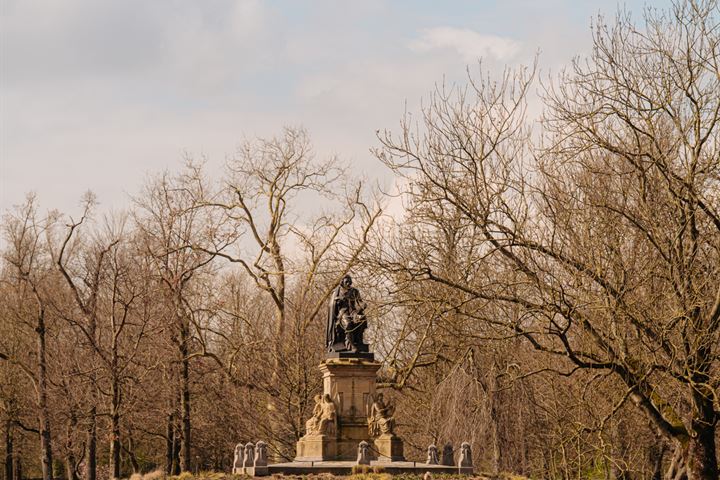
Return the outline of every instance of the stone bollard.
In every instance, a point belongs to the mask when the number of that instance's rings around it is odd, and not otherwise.
[[[364,441],[360,441],[358,448],[358,455],[356,465],[370,465],[370,461],[369,446],[368,442]]]
[[[245,472],[253,476],[265,476],[269,475],[269,472],[267,460],[267,444],[262,441],[258,441],[255,446],[255,452],[252,471],[250,472]]]
[[[455,466],[454,459],[454,453],[452,445],[450,443],[446,443],[446,444],[443,448],[441,464],[445,466]]]
[[[248,474],[251,468],[252,470],[253,466],[254,456],[254,445],[252,442],[248,442],[245,446],[243,468],[244,468],[243,473]]]
[[[438,451],[437,447],[433,444],[431,444],[428,448],[426,463],[427,464],[433,465],[437,465],[439,463],[438,460]]]
[[[463,442],[461,445],[461,450],[459,459],[458,464],[458,470],[460,474],[473,474],[473,465],[471,447],[468,442]]]
[[[244,446],[242,443],[238,443],[235,448],[234,453],[234,458],[232,470],[232,474],[243,474],[244,450]]]

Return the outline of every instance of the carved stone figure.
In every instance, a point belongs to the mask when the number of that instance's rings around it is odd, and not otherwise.
[[[319,433],[326,435],[335,435],[337,431],[337,409],[329,394],[325,393],[323,397],[321,407],[321,413],[319,425]]]
[[[356,352],[367,352],[368,348],[363,339],[363,334],[367,324],[366,318],[364,313],[365,303],[362,299],[358,290],[352,286],[352,278],[347,274],[342,280],[340,284],[334,291],[330,300],[329,305],[326,338],[326,344],[328,352],[339,352],[343,351]]]
[[[242,443],[238,443],[234,450],[233,474],[241,474],[242,472],[244,457],[244,446]]]
[[[311,418],[306,421],[306,435],[316,435],[320,434],[320,424],[322,413],[322,395],[315,395],[314,399],[315,401],[315,405],[313,409],[313,414]]]
[[[471,447],[468,442],[463,442],[461,445],[461,449],[458,466],[462,468],[473,467]]]
[[[372,437],[376,437],[385,434],[394,435],[395,421],[393,416],[394,412],[394,406],[387,404],[383,401],[383,393],[379,393],[375,395],[368,419],[368,425],[369,435]]]
[[[426,464],[435,465],[439,464],[438,457],[438,451],[437,447],[433,444],[431,444],[428,448]]]
[[[254,467],[267,467],[267,444],[262,441],[258,441],[255,446]]]
[[[369,444],[365,441],[361,441],[358,446],[358,450],[357,465],[370,465],[370,459]]]
[[[452,445],[448,442],[443,448],[441,464],[447,466],[454,466],[454,453]]]
[[[245,446],[243,468],[249,468],[253,467],[254,457],[254,443],[248,442]]]

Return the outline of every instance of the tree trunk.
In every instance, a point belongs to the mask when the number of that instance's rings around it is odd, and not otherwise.
[[[495,365],[493,364],[488,376],[488,390],[489,412],[490,418],[489,424],[492,446],[492,459],[491,463],[492,473],[497,474],[502,470],[502,456],[501,440],[499,430],[498,392],[498,388]]]
[[[131,431],[128,435],[128,446],[126,450],[129,459],[134,473],[140,473],[141,468],[135,452],[135,444],[134,437]]]
[[[669,466],[665,474],[665,480],[687,480],[686,455],[686,449],[680,441],[676,441],[674,453]]]
[[[697,435],[690,438],[688,452],[688,480],[717,480],[719,476],[716,454],[715,433],[715,427],[711,424],[701,424],[694,419],[693,422],[693,428]]]
[[[5,428],[6,426],[5,445],[5,476],[6,480],[13,480],[13,421],[7,418]]]
[[[689,439],[687,460],[689,480],[716,480],[720,478],[716,454],[715,432],[718,419],[714,407],[714,393],[711,387],[712,381],[711,370],[712,360],[712,354],[711,350],[712,340],[707,338],[698,351],[693,371],[691,387],[693,414],[691,421],[691,434]]]
[[[93,405],[90,411],[89,418],[89,423],[87,433],[86,471],[85,480],[96,480],[97,464],[97,457],[96,453],[97,449],[97,411],[95,405]],[[92,399],[95,403],[95,398]]]
[[[112,385],[111,430],[110,453],[110,463],[112,480],[119,479],[121,472],[121,465],[120,452],[121,448],[120,441],[120,420],[119,409],[120,397],[118,381],[117,377],[114,377]]]
[[[73,408],[70,413],[70,417],[68,421],[66,436],[65,449],[67,453],[65,460],[66,480],[77,480],[78,478],[76,466],[76,459],[74,455],[73,444],[73,438],[77,424],[77,417]]]
[[[662,442],[658,445],[657,443],[650,447],[649,454],[649,459],[653,469],[651,480],[662,480],[662,465],[664,456],[667,449],[665,442],[664,443],[659,437],[657,441]]]
[[[42,310],[38,317],[38,322],[36,330],[38,335],[38,395],[39,417],[42,473],[43,480],[53,480],[53,469],[51,438],[48,403],[47,396],[47,369],[45,331],[44,313]]]
[[[111,414],[111,431],[110,454],[110,465],[111,475],[113,480],[120,478],[121,469],[120,448],[120,437],[119,416],[116,411]]]
[[[616,480],[628,480],[629,476],[627,472],[627,467],[626,456],[628,446],[627,437],[627,430],[625,422],[621,417],[616,425],[615,440],[613,443],[612,454],[613,457],[611,465],[612,474],[612,478]]]
[[[86,471],[85,480],[96,480],[97,474],[97,407],[98,403],[97,376],[94,370],[91,374],[91,399],[92,405],[89,417],[88,433],[86,459]],[[99,344],[97,337],[97,320],[95,315],[89,315],[89,335],[93,340],[95,345]],[[95,352],[92,345],[90,345],[92,355],[94,360]]]
[[[174,416],[172,412],[168,414],[166,429],[166,444],[165,467],[165,472],[169,475],[173,475],[173,464],[175,447],[174,446]]]
[[[175,431],[173,437],[173,475],[178,475],[181,473],[180,462],[181,438],[180,439],[179,428],[175,427]]]
[[[77,480],[78,476],[76,475],[75,466],[75,458],[71,453],[66,456],[65,461],[65,470],[66,480]]]
[[[14,480],[22,480],[23,478],[22,463],[20,455],[17,455],[15,461],[15,465]]]
[[[190,407],[190,393],[188,348],[189,336],[188,328],[183,319],[181,319],[181,336],[180,343],[181,365],[181,423],[182,445],[180,459],[180,467],[182,472],[190,472],[192,467],[191,462],[191,430]]]

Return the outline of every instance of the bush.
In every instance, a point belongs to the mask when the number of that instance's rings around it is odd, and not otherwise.
[[[142,480],[165,480],[166,476],[166,473],[162,470],[157,469],[151,472],[149,472],[142,476]]]

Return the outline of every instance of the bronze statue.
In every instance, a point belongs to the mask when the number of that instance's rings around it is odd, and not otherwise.
[[[368,345],[364,343],[363,336],[367,323],[364,311],[365,303],[362,299],[358,290],[352,286],[352,278],[347,274],[333,293],[329,303],[329,307],[326,338],[326,345],[328,352],[368,352]]]

